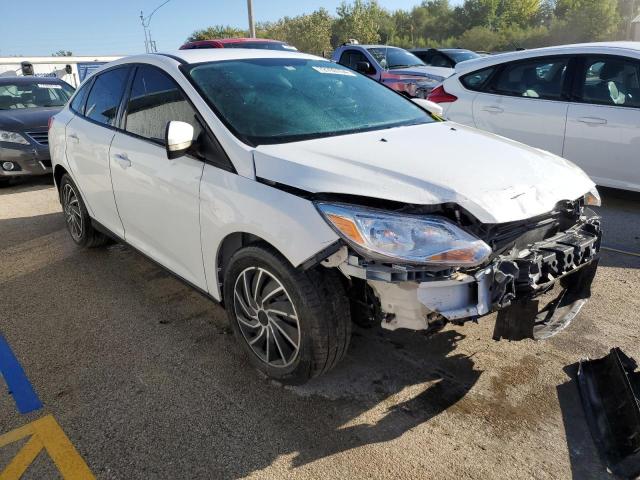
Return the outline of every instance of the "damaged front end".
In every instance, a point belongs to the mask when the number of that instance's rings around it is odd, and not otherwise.
[[[400,328],[435,331],[448,322],[461,323],[499,311],[494,339],[546,338],[565,328],[577,314],[590,295],[590,287],[596,271],[601,239],[600,218],[586,207],[582,199],[574,202],[561,202],[553,212],[535,219],[499,225],[482,225],[457,212],[451,219],[491,249],[481,263],[470,267],[459,263],[483,250],[479,247],[456,244],[445,253],[434,254],[433,258],[450,260],[439,263],[405,263],[386,261],[378,255],[369,255],[351,241],[322,262],[326,267],[337,267],[352,283],[351,295],[355,319],[380,322],[384,328],[392,330]],[[539,299],[559,284],[560,290],[558,296],[541,309]],[[361,229],[366,222],[356,225]]]

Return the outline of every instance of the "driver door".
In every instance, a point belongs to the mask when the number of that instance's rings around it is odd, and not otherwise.
[[[172,160],[168,159],[164,143],[165,129],[169,121],[178,120],[193,124],[196,139],[201,131],[192,106],[172,79],[158,68],[149,65],[137,66],[123,118],[123,128],[115,134],[110,151],[110,161],[114,195],[119,214],[125,230],[125,241],[184,279],[205,290],[206,284],[201,250],[199,212],[199,187],[205,162],[192,156],[186,155]]]

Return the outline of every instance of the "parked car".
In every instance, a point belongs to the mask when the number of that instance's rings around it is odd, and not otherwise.
[[[610,42],[552,47],[507,53],[462,63],[456,67],[456,73],[431,92],[429,99],[442,104],[448,119],[499,134],[562,156],[574,162],[586,171],[598,185],[640,191],[640,157],[638,147],[640,143],[640,42]]]
[[[453,69],[457,63],[482,57],[483,55],[466,49],[452,48],[439,49],[431,48],[417,48],[409,50],[409,51],[422,60],[427,65],[438,67],[449,68]],[[451,75],[455,72],[451,71]]]
[[[427,66],[417,57],[404,49],[382,45],[364,45],[349,43],[337,48],[332,55],[332,60],[372,78],[409,97],[425,98],[434,87],[448,76],[452,74],[454,70]]]
[[[98,247],[110,236],[133,247],[226,308],[230,324],[253,366],[282,382],[299,383],[332,369],[348,351],[352,318],[361,323],[380,322],[385,329],[436,330],[448,321],[460,322],[524,306],[516,321],[533,325],[538,296],[559,283],[565,289],[558,305],[542,313],[532,333],[544,336],[559,330],[573,318],[586,298],[596,264],[600,235],[598,218],[586,206],[600,203],[594,184],[580,169],[562,158],[460,125],[445,122],[428,112],[423,99],[411,100],[339,64],[306,54],[274,51],[208,49],[134,56],[116,61],[84,83],[66,107],[54,117],[49,134],[56,183],[71,238],[80,246]]]
[[[6,76],[0,78],[0,184],[6,184],[13,178],[20,176],[51,174],[51,162],[49,153],[47,125],[51,116],[58,112],[73,94],[74,89],[64,81],[53,78]]]
[[[297,48],[285,42],[276,40],[260,38],[226,38],[222,39],[215,39],[196,41],[186,43],[181,46],[179,50],[196,49],[221,48],[236,48],[259,49],[293,51],[297,51]]]

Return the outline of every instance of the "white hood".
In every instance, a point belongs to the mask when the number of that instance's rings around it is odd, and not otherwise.
[[[453,202],[463,207],[483,223],[501,223],[525,219],[551,211],[559,200],[576,200],[593,188],[594,184],[585,173],[571,162],[551,154],[502,137],[450,122],[435,123],[275,145],[258,146],[254,152],[256,176],[315,193],[341,193],[421,205],[429,205]]]

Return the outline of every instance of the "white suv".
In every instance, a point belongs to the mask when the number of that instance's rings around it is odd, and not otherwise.
[[[598,218],[584,206],[600,203],[593,183],[580,169],[564,159],[440,119],[423,99],[414,102],[347,68],[310,55],[262,50],[216,49],[136,56],[110,63],[81,86],[68,106],[53,119],[49,134],[55,179],[71,237],[80,246],[99,246],[111,236],[140,251],[207,296],[224,304],[234,331],[255,367],[284,382],[303,382],[332,368],[346,354],[353,320],[364,325],[379,322],[387,329],[436,330],[448,321],[461,322],[501,310],[506,320],[530,326],[529,336],[544,337],[567,325],[585,301],[596,266],[600,237]],[[562,299],[537,315],[537,297],[557,283],[563,285]]]

